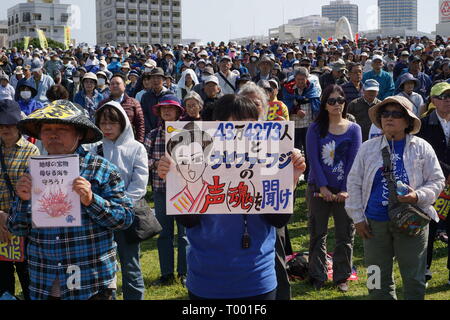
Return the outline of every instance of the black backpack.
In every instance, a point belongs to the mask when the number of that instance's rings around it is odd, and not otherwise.
[[[309,253],[296,253],[295,254],[287,258],[286,265],[286,269],[288,274],[291,279],[294,279],[305,280],[308,276]]]

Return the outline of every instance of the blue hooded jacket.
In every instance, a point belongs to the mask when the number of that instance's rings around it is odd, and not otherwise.
[[[283,87],[283,101],[291,112],[294,107],[294,102],[297,100],[303,100],[308,99],[311,105],[311,110],[314,118],[320,111],[320,91],[316,85],[312,82],[307,81],[307,87],[303,91],[301,96],[297,94],[295,88],[294,89],[295,83],[295,79],[290,82],[286,83]]]

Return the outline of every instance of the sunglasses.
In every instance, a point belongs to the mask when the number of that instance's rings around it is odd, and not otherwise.
[[[331,105],[335,105],[336,103],[340,104],[344,104],[346,102],[345,98],[341,97],[337,97],[339,98],[330,98],[327,100],[327,104]]]
[[[400,111],[383,111],[381,114],[381,118],[387,119],[387,118],[391,117],[395,119],[401,119],[405,117],[405,113]]]
[[[450,94],[443,94],[439,96],[435,96],[434,98],[435,98],[442,101],[448,99],[450,99]]]

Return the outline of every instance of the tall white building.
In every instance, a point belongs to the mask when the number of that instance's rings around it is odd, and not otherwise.
[[[404,29],[408,30],[417,31],[418,17],[417,0],[378,0],[379,14],[379,29],[383,30],[396,29]]]
[[[8,38],[8,25],[6,20],[1,20],[0,23],[0,48],[7,47],[9,47]]]
[[[32,38],[38,38],[36,28],[43,30],[48,38],[63,43],[64,41],[64,27],[69,25],[71,18],[71,5],[65,4],[61,4],[59,0],[27,0],[27,2],[18,4],[13,7],[7,9],[9,45],[11,48],[16,43],[20,42],[24,37],[28,36]]]
[[[104,45],[108,43],[112,45],[123,45],[127,44],[132,45],[145,46],[149,44],[169,44],[174,45],[180,43],[182,39],[181,0],[96,0],[97,28],[97,45]]]
[[[349,21],[353,31],[356,32],[358,31],[359,18],[358,15],[358,5],[350,3],[350,1],[342,0],[337,0],[335,1],[331,1],[329,5],[322,6],[322,17],[326,17],[335,22],[338,22],[341,17],[346,17]]]

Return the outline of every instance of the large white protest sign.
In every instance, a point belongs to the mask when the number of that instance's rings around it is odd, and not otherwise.
[[[30,162],[30,173],[32,177],[32,220],[34,227],[38,228],[55,227],[74,227],[81,226],[81,205],[79,195],[74,192],[72,188],[74,180],[79,177],[79,159],[78,155],[68,155],[64,156],[45,156],[31,157]]]
[[[294,122],[167,122],[165,134],[166,156],[172,159],[173,163],[166,180],[166,202],[168,215],[198,214],[291,214],[293,210],[294,195],[293,176],[293,165],[291,161],[291,155],[294,148]]]

